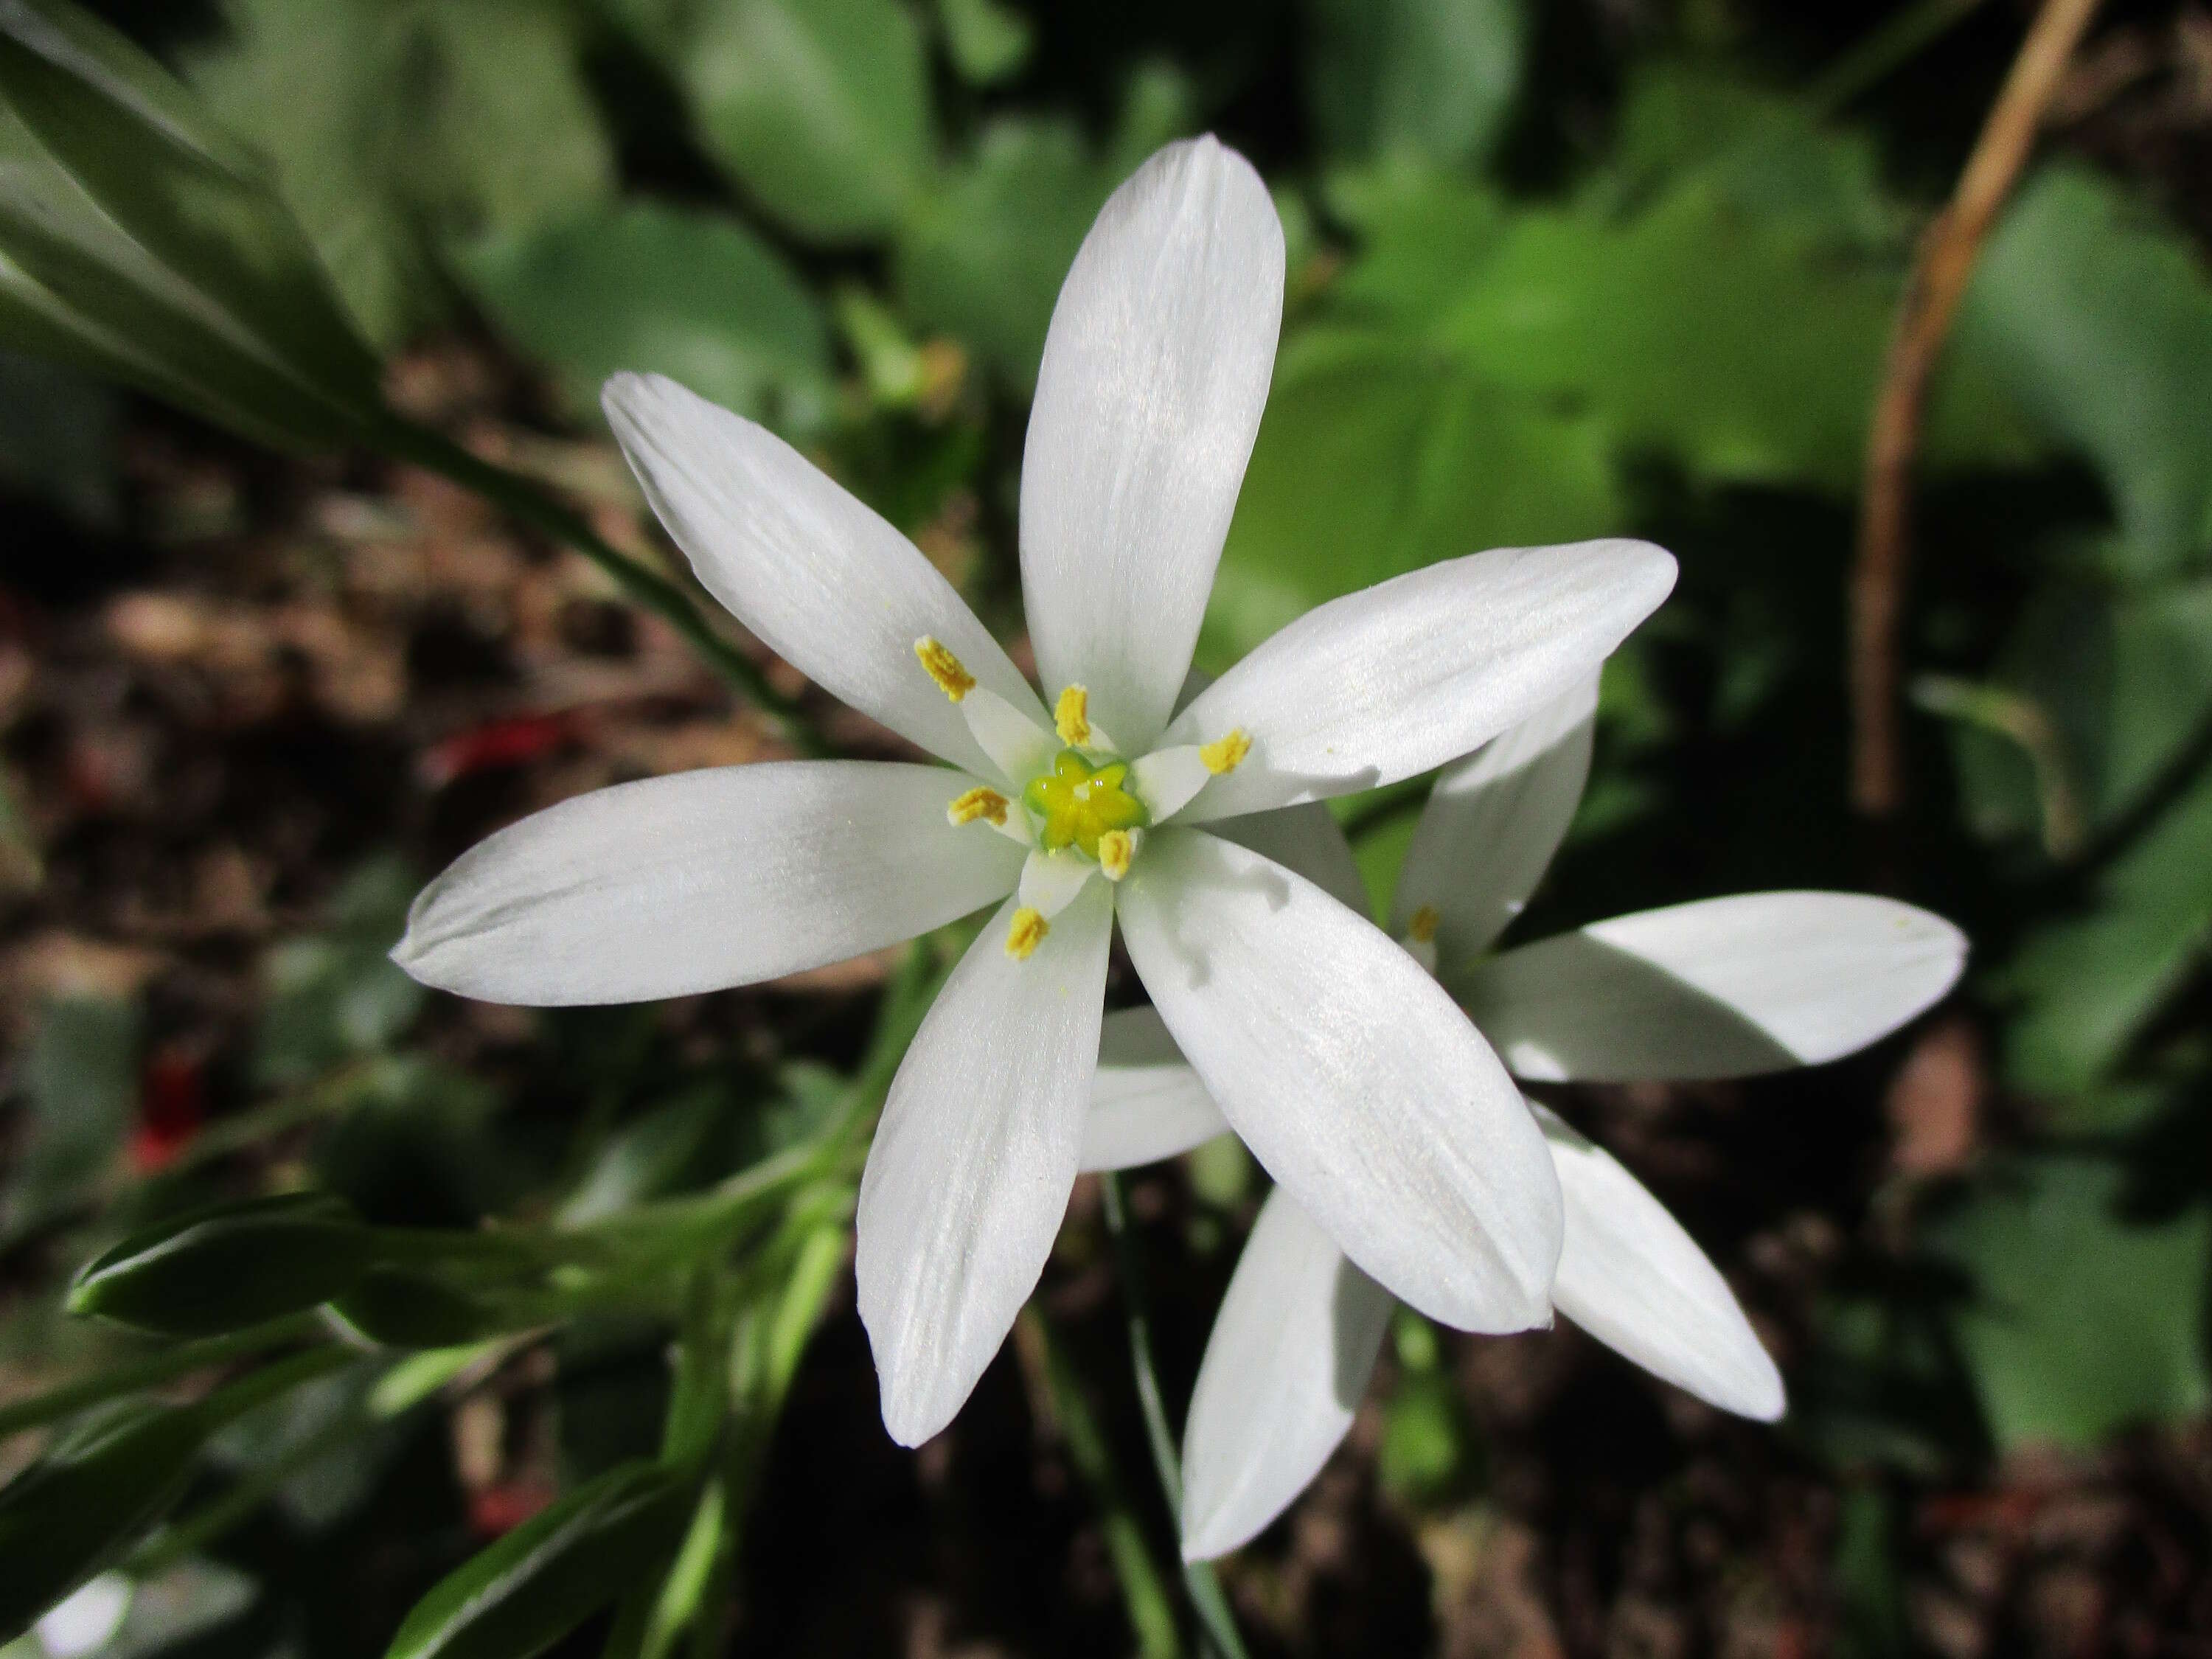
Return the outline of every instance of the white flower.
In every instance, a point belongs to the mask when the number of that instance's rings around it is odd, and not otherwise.
[[[1923,910],[1874,896],[1819,892],[1754,893],[1625,916],[1494,955],[1485,954],[1536,884],[1569,824],[1589,773],[1595,677],[1441,775],[1418,827],[1399,880],[1392,925],[1407,951],[1451,989],[1518,1078],[1552,1082],[1743,1076],[1838,1058],[1885,1035],[1941,998],[1961,971],[1966,943],[1954,927]],[[1337,1245],[1334,1223],[1279,1185],[1264,1205],[1208,1340],[1186,1429],[1182,1535],[1189,1559],[1212,1558],[1249,1540],[1293,1501],[1348,1430],[1376,1358],[1395,1301]],[[1768,1421],[1784,1411],[1783,1382],[1718,1272],[1661,1204],[1619,1164],[1534,1102],[1565,1197],[1565,1240],[1551,1298],[1559,1311],[1639,1365],[1723,1409]],[[1109,1018],[1085,1146],[1085,1168],[1115,1168],[1173,1155],[1231,1127],[1148,1009]],[[1364,901],[1348,849],[1332,823],[1315,817],[1303,842],[1278,854],[1356,905]]]
[[[1561,1219],[1550,1163],[1509,1078],[1449,998],[1370,922],[1247,845],[1250,818],[1420,773],[1495,735],[1585,676],[1667,593],[1674,567],[1659,549],[1625,540],[1481,554],[1422,570],[1322,607],[1280,631],[1200,695],[1176,707],[1271,375],[1284,280],[1282,234],[1266,189],[1243,159],[1206,138],[1158,154],[1109,200],[1076,258],[1054,313],[1028,434],[1019,514],[1025,609],[1052,714],[950,586],[906,538],[775,436],[658,377],[617,376],[604,397],[610,420],[656,511],[708,589],[771,648],[823,687],[948,763],[774,763],[664,777],[583,795],[504,830],[462,857],[419,897],[395,957],[423,982],[496,1001],[548,1005],[648,1000],[760,981],[880,948],[997,902],[1000,914],[953,972],[896,1077],[867,1161],[858,1209],[857,1286],[892,1436],[918,1444],[956,1413],[1040,1275],[1079,1167],[1114,918],[1160,1016],[1258,1156],[1377,1279],[1436,1317],[1469,1329],[1516,1329],[1544,1319]]]

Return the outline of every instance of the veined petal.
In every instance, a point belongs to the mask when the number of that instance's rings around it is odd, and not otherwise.
[[[1670,591],[1676,569],[1672,556],[1644,542],[1610,540],[1480,553],[1413,572],[1319,607],[1280,629],[1187,706],[1164,733],[1163,744],[1211,741],[1239,728],[1253,739],[1252,751],[1234,771],[1216,779],[1182,813],[1185,822],[1209,820],[1372,787],[1414,775],[1464,755],[1560,696],[1594,671]]]
[[[1210,833],[1261,854],[1299,874],[1359,916],[1371,915],[1371,900],[1346,835],[1328,807],[1319,802],[1217,821],[1207,825]]]
[[[839,699],[939,757],[986,777],[997,777],[957,708],[915,661],[915,641],[927,637],[942,642],[979,683],[1044,726],[1034,692],[949,582],[905,537],[778,437],[662,376],[619,374],[601,395],[604,410],[650,503],[708,591],[775,653]]]
[[[1963,934],[1939,916],[1892,900],[1856,894],[1782,891],[1735,896],[1622,916],[1505,952],[1479,965],[1453,983],[1465,1006],[1516,1075],[1540,1082],[1731,1078],[1823,1062],[1851,1053],[1887,1034],[1939,1000],[1959,977],[1967,949]]]
[[[1248,162],[1209,137],[1170,145],[1149,160],[1105,204],[1060,290],[1045,345],[1024,451],[1019,515],[1024,607],[1047,692],[1067,684],[1087,686],[1097,721],[1136,750],[1146,750],[1166,721],[1189,660],[1270,381],[1279,325],[1285,264],[1283,234],[1269,194]]]
[[[979,826],[947,823],[947,804],[974,784],[960,774],[930,765],[842,761],[759,763],[689,772],[611,787],[574,798],[505,828],[462,855],[417,896],[392,959],[421,982],[489,1001],[549,1006],[648,1000],[751,983],[845,959],[936,927],[1005,896],[1016,884],[1024,854],[1021,847]]]
[[[1081,1158],[1084,1171],[1127,1169],[1173,1157],[1229,1131],[1228,1122],[1176,1046],[1155,1009],[1138,1006],[1109,1013],[1104,1019]]]
[[[1037,1280],[1058,1230],[1075,1175],[1099,1033],[1112,908],[1104,883],[1097,883],[1065,912],[1025,961],[1009,958],[1003,945],[1013,906],[1006,906],[969,950],[924,1020],[893,1083],[866,1166],[858,1204],[856,1269],[859,1307],[878,1370],[884,1425],[897,1442],[916,1446],[945,1428],[969,1395]]]
[[[1447,976],[1477,959],[1519,912],[1542,877],[1575,814],[1589,771],[1599,677],[1593,672],[1557,699],[1439,775],[1405,858],[1394,899],[1391,933],[1403,937],[1419,910],[1431,911],[1439,969]]]
[[[1184,1558],[1194,1561],[1218,1557],[1249,1540],[1281,1513],[1316,1474],[1349,1429],[1368,1384],[1395,1305],[1394,1297],[1352,1264],[1287,1192],[1279,1187],[1264,1203],[1224,1297],[1201,1362],[1184,1438],[1181,1531]]]
[[[1780,1418],[1785,1407],[1783,1381],[1717,1269],[1657,1200],[1613,1159],[1541,1105],[1532,1104],[1553,1152],[1565,1201],[1565,1241],[1553,1293],[1559,1312],[1641,1367],[1722,1409],[1766,1422]]]
[[[1031,851],[1024,862],[1017,890],[1020,904],[1034,909],[1048,920],[1057,915],[1078,897],[1091,878],[1099,875],[1099,866],[1071,850],[1051,853]]]
[[[998,694],[980,684],[965,692],[958,708],[978,746],[1018,793],[1020,785],[1045,768],[1060,746],[1052,732]]]
[[[1462,1329],[1508,1332],[1549,1322],[1548,1290],[1559,1246],[1559,1194],[1542,1138],[1496,1057],[1441,989],[1381,931],[1302,877],[1252,852],[1205,833],[1171,828],[1155,834],[1118,895],[1124,941],[1163,1020],[1230,1121],[1258,1158],[1369,1274],[1426,1314]]]

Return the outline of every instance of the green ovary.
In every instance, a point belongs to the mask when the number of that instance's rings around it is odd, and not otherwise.
[[[1048,853],[1073,846],[1094,860],[1098,858],[1100,838],[1108,832],[1147,827],[1151,817],[1143,803],[1126,788],[1128,764],[1115,760],[1096,767],[1080,752],[1069,748],[1056,755],[1050,771],[1032,778],[1023,790],[1023,803],[1039,822],[1039,846]]]

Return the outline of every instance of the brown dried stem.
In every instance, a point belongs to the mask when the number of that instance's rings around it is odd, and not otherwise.
[[[2024,166],[2069,60],[2097,8],[2098,0],[2045,0],[1979,135],[1951,201],[1923,232],[1905,288],[1871,419],[1856,558],[1850,585],[1853,803],[1862,815],[1880,822],[1895,818],[1905,800],[1899,684],[1903,595],[1910,568],[1911,471],[1924,416],[1928,386],[1984,240]]]

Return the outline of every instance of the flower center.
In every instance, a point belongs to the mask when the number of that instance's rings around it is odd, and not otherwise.
[[[1107,855],[1116,855],[1126,864],[1126,836],[1110,844],[1102,855],[1102,840],[1121,832],[1149,827],[1152,817],[1144,804],[1127,788],[1128,763],[1112,758],[1097,763],[1070,747],[1055,755],[1049,770],[1031,778],[1023,789],[1023,804],[1039,823],[1038,846],[1048,854],[1073,847],[1090,860],[1103,862]]]

